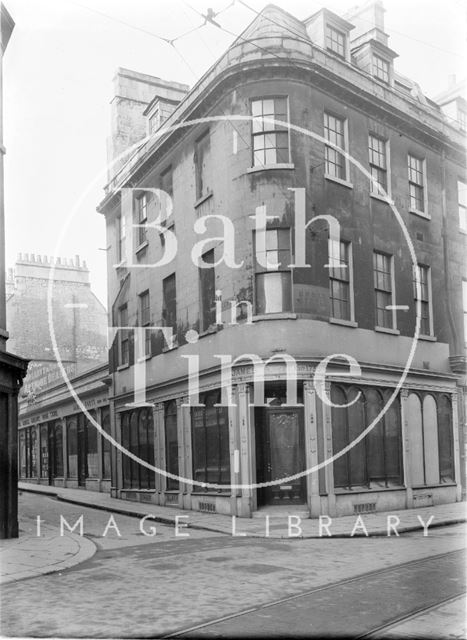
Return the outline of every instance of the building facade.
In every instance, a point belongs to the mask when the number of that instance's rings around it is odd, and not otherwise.
[[[101,435],[92,423],[92,418],[109,434],[108,383],[107,312],[90,287],[89,271],[85,262],[78,255],[72,259],[43,256],[32,254],[20,254],[13,269],[9,270],[6,285],[7,310],[16,350],[29,359],[30,365],[19,400],[18,467],[20,479],[40,484],[84,488],[101,491],[110,491],[110,442]],[[56,358],[53,337],[64,370],[76,395],[71,394]],[[52,317],[48,314],[48,297],[50,293]]]
[[[459,216],[460,186],[465,183],[465,141],[461,123],[448,117],[416,84],[394,71],[395,52],[389,48],[380,1],[342,17],[324,9],[303,22],[269,4],[200,81],[155,125],[146,120],[147,140],[111,165],[101,211],[107,226],[109,311],[115,335],[109,357],[113,392],[109,402],[112,436],[136,457],[160,470],[156,473],[119,450],[112,473],[112,494],[123,498],[248,517],[259,509],[285,505],[307,511],[311,517],[410,508],[460,500],[462,492],[463,419],[461,374],[452,363],[466,357],[462,291],[466,277],[465,241]],[[135,130],[141,131],[152,106],[133,110]],[[264,373],[264,389],[254,384],[257,371]],[[135,83],[145,80],[134,72]]]
[[[111,474],[111,443],[98,432],[91,419],[95,420],[106,433],[110,434],[110,422],[108,392],[109,379],[108,374],[108,365],[104,364],[93,368],[77,376],[70,376],[70,380],[77,397],[71,395],[68,387],[63,380],[57,382],[38,392],[33,403],[24,400],[20,405],[18,457],[19,476],[22,481],[59,487],[82,488],[97,491],[110,492]]]

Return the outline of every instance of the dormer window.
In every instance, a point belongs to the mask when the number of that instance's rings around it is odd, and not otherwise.
[[[377,55],[373,54],[372,66],[373,70],[373,75],[384,83],[389,84],[390,82],[390,65],[388,61]]]
[[[345,34],[327,23],[326,28],[326,49],[338,55],[343,58],[345,58],[346,52],[346,38]]]

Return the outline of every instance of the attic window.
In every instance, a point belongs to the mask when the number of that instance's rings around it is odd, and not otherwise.
[[[389,76],[389,72],[390,66],[388,61],[375,54],[373,56],[373,75],[384,83],[389,84],[390,77]]]
[[[326,27],[326,46],[327,50],[331,51],[336,54],[345,59],[346,39],[346,35],[342,32],[327,24]]]

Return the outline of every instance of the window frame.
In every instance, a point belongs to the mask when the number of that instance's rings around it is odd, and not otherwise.
[[[324,25],[324,38],[325,50],[337,56],[343,60],[348,60],[348,51],[349,47],[348,38],[348,34],[343,31],[327,20]],[[332,37],[329,37],[328,30],[333,33],[339,35],[337,36],[342,36],[343,44],[343,53],[341,53],[332,46],[331,46],[327,43],[330,41],[332,45],[333,41]]]
[[[250,128],[251,144],[251,169],[258,170],[265,168],[280,167],[284,165],[288,166],[292,163],[291,148],[290,113],[289,95],[275,94],[271,95],[254,97],[250,99],[249,110],[252,119]],[[256,163],[255,154],[255,138],[262,136],[273,135],[279,134],[287,136],[287,158],[286,162],[277,162],[277,151],[282,148],[277,146],[273,147],[276,152],[276,162],[272,163]],[[282,128],[277,125],[273,125],[268,123],[263,124],[264,127],[274,127],[269,129],[264,128],[259,131],[254,131],[254,123],[253,104],[257,102],[263,103],[267,100],[272,100],[274,103],[274,116],[264,115],[264,104],[262,104],[261,117],[273,117],[276,121],[276,111],[275,100],[285,100],[286,110],[286,117],[287,119]],[[267,150],[266,147],[260,150],[264,152]]]
[[[425,159],[413,153],[409,152],[407,155],[408,183],[409,189],[409,212],[418,215],[427,219],[431,218],[428,212],[427,183],[426,157]],[[411,186],[422,189],[423,203],[423,210],[412,206]],[[416,173],[422,174],[421,185],[411,179],[411,170],[413,170],[411,166],[411,159],[415,160],[420,163],[421,170],[415,169]]]
[[[127,329],[121,327],[128,327],[128,304],[125,303],[118,307],[118,333],[119,337],[118,344],[118,360],[119,366],[124,367],[129,366],[130,359],[129,356],[130,341]],[[124,323],[125,318],[126,316],[126,320]]]
[[[179,469],[178,448],[179,444],[178,431],[178,417],[177,400],[170,400],[165,402],[164,403],[164,422],[165,456],[165,470],[174,475],[179,475]],[[168,416],[175,419],[175,429],[177,448],[177,454],[174,460],[169,453],[169,447],[168,428],[169,426],[173,428],[174,424],[168,425]],[[166,476],[166,491],[178,491],[180,487],[179,481]],[[174,409],[175,410],[169,414],[170,409]]]
[[[147,192],[145,192],[140,195],[135,197],[136,208],[137,216],[137,228],[138,232],[137,237],[138,240],[137,245],[137,250],[144,245],[147,241],[147,233],[148,211],[148,199]]]
[[[279,260],[281,252],[288,252],[288,256],[287,260],[281,261],[280,266],[276,269],[267,269],[257,261],[256,257],[257,253],[256,246],[256,232],[253,230],[254,264],[255,264],[254,279],[254,303],[255,315],[271,315],[287,313],[293,313],[294,306],[293,285],[293,270],[287,266],[292,264],[292,238],[291,227],[279,227],[270,227],[265,229],[266,237],[266,248],[265,255],[267,263],[268,251],[277,251],[277,257]],[[290,309],[286,310],[268,312],[265,310],[260,311],[258,304],[258,276],[266,276],[270,274],[277,274],[279,273],[287,274],[289,279],[290,301]],[[280,244],[279,235],[277,235],[277,249],[268,249],[267,236],[268,232],[281,232],[279,231],[288,232],[288,249],[279,249]],[[288,262],[288,265],[283,266],[283,262]]]
[[[216,322],[216,285],[215,256],[215,249],[211,248],[203,253],[201,257],[202,262],[212,265],[208,268],[198,266],[199,298],[199,319],[201,333],[206,331]],[[206,293],[203,286],[207,281],[208,276],[213,278],[213,293],[214,295],[211,307],[207,309],[208,303]],[[212,256],[212,262],[207,261],[208,255],[210,261]]]
[[[323,115],[323,129],[325,142],[324,145],[324,176],[325,178],[347,186],[351,186],[350,175],[350,163],[348,157],[344,154],[349,152],[349,135],[348,118],[342,116],[335,113],[330,110],[324,110]],[[328,154],[328,149],[342,156],[343,162],[343,167],[346,177],[341,177],[328,172],[328,165],[339,166],[335,162],[331,163]],[[330,130],[335,134],[342,136],[344,146],[339,148],[345,153],[340,153],[331,145],[326,142],[332,142],[328,136]],[[342,132],[337,132],[329,128],[329,117],[337,121],[342,123]]]
[[[126,259],[126,223],[125,214],[121,213],[116,217],[117,227],[117,263],[119,264],[123,263]]]
[[[336,273],[337,277],[334,274],[335,266],[333,266],[333,260],[336,260],[333,249],[332,248],[334,241],[329,238],[328,242],[329,266],[329,275],[330,321],[335,323],[350,324],[355,324],[355,308],[354,293],[353,270],[353,259],[352,242],[341,239],[339,241],[339,264],[342,264],[341,259],[341,247],[343,244],[346,248],[347,269],[348,279],[339,278],[338,274],[343,271],[342,268],[337,267]],[[345,282],[348,287],[348,296],[349,318],[341,318],[333,315],[333,306],[332,302],[333,298],[332,281]]]
[[[390,155],[390,141],[386,138],[370,131],[368,137],[369,169],[369,173],[374,177],[372,169],[375,168],[378,172],[380,171],[384,172],[386,184],[386,187],[381,187],[379,180],[377,188],[372,180],[370,180],[370,196],[380,199],[387,202],[387,198],[391,198],[391,178]],[[385,167],[383,168],[372,161],[372,152],[374,149],[371,145],[372,139],[384,144],[384,153],[381,154],[384,158]],[[380,192],[380,188],[384,188],[387,196]]]
[[[391,84],[391,62],[386,58],[382,56],[378,53],[372,53],[372,58],[371,62],[372,66],[372,76],[389,87]],[[388,68],[385,68],[377,63],[380,62]],[[379,73],[381,71],[382,71],[383,78]],[[387,78],[385,77],[387,73]]]
[[[162,280],[162,318],[163,326],[172,328],[174,340],[176,340],[177,330],[177,281],[175,271],[171,274],[170,274]],[[167,299],[167,294],[166,287],[168,287],[168,282],[173,278],[173,310],[174,324],[168,324],[167,314],[168,310]]]
[[[422,297],[421,299],[422,305],[425,304],[428,311],[428,333],[422,330],[423,326],[422,321],[420,324],[420,337],[434,337],[433,312],[432,296],[431,273],[431,267],[422,263],[418,263],[417,266],[419,277]],[[418,298],[417,297],[416,282],[414,277],[413,286],[414,284],[414,297],[415,305],[417,305]],[[425,284],[426,286],[426,299],[424,299],[423,289]],[[422,272],[426,274],[426,281],[425,283],[422,277]],[[415,306],[415,314],[417,308]],[[423,313],[422,318],[423,320]]]
[[[395,285],[394,262],[394,256],[383,251],[375,250],[373,252],[373,274],[374,296],[375,324],[375,330],[390,332],[397,332],[397,313],[395,308]],[[383,308],[378,306],[378,292],[383,293],[390,296],[390,303],[383,310],[391,314],[391,326],[382,325],[378,323],[378,310]],[[388,290],[377,287],[376,276],[377,273],[385,274],[389,279],[390,287],[392,287]],[[389,261],[389,271],[382,271],[376,268],[375,259],[377,255],[382,256]],[[388,306],[394,307],[391,309],[387,309]]]
[[[138,301],[139,323],[139,327],[147,327],[151,326],[151,314],[150,297],[150,293],[149,289],[147,289],[139,294],[138,295]],[[151,333],[148,331],[144,331],[144,358],[151,357]],[[147,306],[142,304],[147,298]],[[147,318],[144,316],[147,311]]]

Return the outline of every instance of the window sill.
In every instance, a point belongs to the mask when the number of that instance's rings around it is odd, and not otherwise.
[[[127,263],[126,264],[126,259],[122,259],[119,263],[113,265],[114,268],[116,269],[120,269],[125,268]]]
[[[297,320],[297,314],[290,312],[278,312],[280,313],[262,314],[258,315],[254,315],[252,319],[253,322],[262,321],[288,319]]]
[[[149,246],[149,244],[147,240],[142,243],[136,248],[135,253],[137,254],[141,252]]]
[[[347,180],[343,180],[334,176],[328,175],[330,174],[325,174],[324,176],[326,180],[328,180],[336,183],[351,189],[353,189],[353,184]]]
[[[378,326],[373,329],[377,332],[385,333],[393,335],[400,335],[400,331],[396,329],[387,328],[385,327],[380,327]]]
[[[246,174],[256,173],[258,172],[272,170],[280,170],[282,169],[291,170],[295,169],[295,165],[292,163],[276,163],[278,164],[263,165],[251,167],[246,170]]]
[[[335,488],[334,492],[336,496],[337,495],[353,495],[379,492],[398,491],[406,491],[406,487],[402,485],[397,486],[389,487],[377,487],[365,488],[359,487],[354,489],[350,488]]]
[[[353,328],[357,328],[358,326],[358,322],[342,319],[329,317],[329,323]]]
[[[435,342],[437,341],[437,337],[436,336],[420,334],[418,339],[428,341]]]
[[[459,227],[459,232],[465,235],[467,235],[467,228],[465,229],[461,227]]]
[[[409,208],[409,213],[416,215],[419,217],[429,220],[431,220],[431,215],[428,214],[422,211],[420,211],[416,209]]]
[[[125,363],[125,364],[120,365],[117,367],[117,371],[119,371],[124,370],[129,368],[129,363]]]
[[[213,196],[213,192],[212,191],[202,196],[195,201],[194,206],[195,209],[199,207],[202,204]]]
[[[388,193],[388,196],[386,197],[383,195],[376,193],[374,193],[370,192],[370,197],[380,201],[384,202],[389,205],[394,205],[394,202]]]

